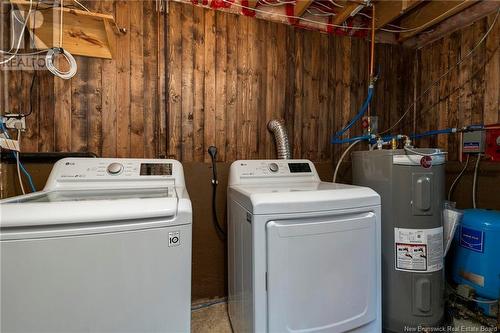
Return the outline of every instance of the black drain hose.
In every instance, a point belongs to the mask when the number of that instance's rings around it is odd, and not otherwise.
[[[210,155],[212,163],[212,181],[211,179],[212,187],[212,220],[217,233],[220,238],[224,240],[226,238],[226,234],[220,225],[219,220],[217,214],[216,203],[217,187],[218,183],[217,174],[216,162],[217,148],[214,146],[210,146],[208,149],[208,154]]]

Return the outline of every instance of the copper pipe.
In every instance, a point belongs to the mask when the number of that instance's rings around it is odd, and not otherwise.
[[[374,59],[375,37],[375,6],[376,5],[372,4],[372,25],[371,38],[370,57],[369,70],[370,76],[369,80],[371,85],[374,78]],[[371,109],[370,105],[368,105],[367,112],[367,116],[370,117],[371,113]],[[370,133],[371,130],[371,125],[370,123],[368,129]]]
[[[375,4],[372,4],[372,22],[371,41],[371,46],[370,65],[370,75],[372,79],[374,75],[374,58],[375,38]]]

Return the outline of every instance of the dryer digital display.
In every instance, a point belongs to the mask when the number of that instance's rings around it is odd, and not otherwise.
[[[140,175],[143,176],[153,176],[168,175],[172,175],[172,164],[170,163],[142,163],[140,169]]]

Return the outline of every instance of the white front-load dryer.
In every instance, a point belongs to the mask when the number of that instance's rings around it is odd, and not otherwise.
[[[228,310],[234,332],[335,332],[381,333],[381,299],[380,198],[373,190],[363,187],[321,182],[313,164],[306,160],[246,160],[233,162],[230,171],[228,194],[228,245],[229,293]]]
[[[0,216],[1,312],[0,331],[7,333],[45,332],[50,333],[107,333],[190,332],[192,208],[185,186],[182,164],[174,160],[144,159],[68,158],[56,162],[43,191],[0,201]]]

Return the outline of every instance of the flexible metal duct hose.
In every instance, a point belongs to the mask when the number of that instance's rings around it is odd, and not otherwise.
[[[269,131],[271,131],[274,135],[276,144],[277,156],[278,159],[290,159],[291,155],[287,131],[284,125],[284,120],[270,120],[267,126]]]

